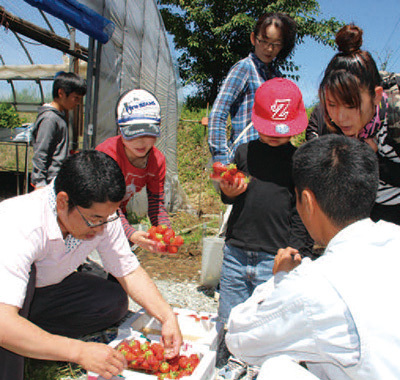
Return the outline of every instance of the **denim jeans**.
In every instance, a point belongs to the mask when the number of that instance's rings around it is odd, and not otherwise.
[[[273,276],[272,272],[275,255],[260,251],[247,251],[225,243],[224,248],[224,255],[221,273],[220,286],[220,294],[218,314],[221,322],[227,323],[231,309],[237,305],[247,300],[252,294],[256,286],[268,280]]]

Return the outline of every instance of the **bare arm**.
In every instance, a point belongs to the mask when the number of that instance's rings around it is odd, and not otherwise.
[[[151,279],[143,268],[139,266],[137,269],[126,276],[118,278],[118,280],[128,295],[136,302],[140,305],[151,315],[161,322],[162,326],[162,338],[165,348],[167,357],[175,357],[179,352],[180,347],[182,343],[182,337],[176,317],[172,309],[164,299]]]
[[[73,362],[83,366],[87,370],[95,372],[101,375],[106,379],[110,379],[114,375],[121,373],[125,365],[125,360],[121,354],[105,344],[93,343],[88,343],[48,333],[19,315],[17,307],[0,303],[0,345],[4,348],[23,356],[39,359]]]

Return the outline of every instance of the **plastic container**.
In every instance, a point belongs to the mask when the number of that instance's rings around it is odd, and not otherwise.
[[[222,265],[223,255],[224,238],[213,236],[215,237],[204,237],[202,241],[202,267],[200,279],[200,283],[204,286],[209,287],[215,287],[219,283]]]

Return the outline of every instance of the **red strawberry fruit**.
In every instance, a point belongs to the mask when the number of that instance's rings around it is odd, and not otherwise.
[[[159,369],[161,373],[168,373],[170,370],[170,364],[167,362],[162,362],[160,365]]]
[[[220,162],[214,162],[212,167],[215,174],[220,175],[224,172],[227,171],[227,167],[223,164]]]
[[[163,235],[167,229],[168,227],[164,224],[160,224],[162,225],[158,225],[156,228],[156,232],[159,234]]]
[[[178,251],[178,246],[174,245],[168,245],[167,249],[168,253],[172,254],[176,254]]]
[[[168,228],[165,232],[163,236],[163,240],[166,244],[170,244],[170,239],[175,237],[175,231],[174,233],[173,229]]]
[[[173,244],[179,247],[180,245],[181,247],[184,243],[184,239],[179,235],[175,237],[173,241]]]
[[[234,179],[233,180],[233,176],[229,171],[225,171],[227,172],[224,172],[221,176],[222,179],[230,183],[233,183]]]
[[[236,174],[238,170],[236,164],[229,164],[227,167],[228,170],[231,175],[235,175]]]

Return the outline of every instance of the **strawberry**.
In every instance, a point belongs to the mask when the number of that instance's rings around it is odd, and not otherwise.
[[[163,235],[167,229],[168,227],[164,224],[160,224],[162,225],[158,225],[156,228],[156,232],[159,234]]]
[[[174,233],[173,229],[168,228],[165,232],[163,236],[163,240],[166,244],[170,244],[170,239],[175,237],[175,231]]]
[[[213,172],[214,173],[210,173],[210,178],[216,180],[220,180],[221,176],[220,178],[220,174],[217,174]]]
[[[162,241],[158,241],[156,247],[157,251],[160,252],[167,252],[167,245]]]
[[[233,176],[229,171],[225,171],[227,172],[224,172],[221,176],[222,179],[230,183],[233,183],[234,179],[233,181]]]
[[[141,369],[148,370],[150,369],[150,365],[148,361],[146,359],[141,363],[140,367]]]
[[[176,254],[178,251],[178,246],[174,245],[168,245],[167,247],[168,253],[172,254]]]
[[[170,370],[170,364],[167,362],[162,362],[160,365],[159,369],[161,373],[168,373]]]
[[[179,247],[180,246],[184,244],[184,239],[179,235],[175,237],[173,243],[175,245]]]
[[[185,369],[190,366],[190,361],[188,357],[184,355],[182,355],[179,359],[179,364],[180,368]]]
[[[193,370],[185,369],[181,371],[180,370],[179,377],[180,378],[187,376],[191,376],[193,372]]]
[[[125,356],[125,357],[128,362],[132,362],[131,361],[135,360],[136,356],[137,355],[135,355],[131,352],[127,352]]]
[[[178,356],[174,358],[169,360],[170,368],[170,372],[175,372],[179,370],[179,356]]]
[[[148,350],[149,349],[149,345],[148,342],[145,342],[140,345],[140,349],[144,352]]]
[[[145,360],[144,354],[139,354],[141,355],[137,356],[136,360],[135,358],[137,365],[137,367],[138,369]]]
[[[228,170],[231,175],[234,176],[237,172],[238,170],[236,164],[229,164],[227,167]]]
[[[153,352],[157,359],[161,361],[164,359],[164,347],[159,343],[154,343],[152,344],[151,344],[150,348]]]
[[[241,172],[237,172],[234,176],[234,181],[238,180],[239,183],[242,183],[242,180],[244,183],[248,183],[249,181],[249,179]]]
[[[191,366],[193,369],[196,368],[200,361],[200,360],[197,354],[191,354],[189,357],[189,359]]]
[[[223,164],[220,162],[214,162],[212,167],[215,174],[220,175],[224,172],[227,171],[227,167]]]
[[[129,347],[136,349],[140,349],[140,341],[138,340],[131,340],[129,343]]]
[[[149,356],[147,360],[147,361],[149,365],[151,370],[155,372],[156,371],[158,370],[160,365],[160,361],[154,356],[154,354],[150,356]]]
[[[149,228],[147,232],[148,232],[149,236],[150,239],[153,240],[155,239],[155,236],[157,232],[156,233],[156,228],[157,227],[153,226]]]
[[[163,239],[163,235],[159,233],[156,233],[154,239],[152,239],[158,242],[161,242]]]

